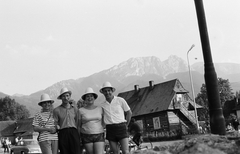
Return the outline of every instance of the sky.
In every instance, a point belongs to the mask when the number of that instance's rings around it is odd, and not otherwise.
[[[12,95],[17,93],[27,95],[46,88],[60,81],[70,79],[77,79],[81,77],[85,77],[109,68],[131,58],[137,57],[156,56],[162,61],[166,60],[170,55],[175,55],[187,61],[187,52],[194,43],[195,47],[189,52],[189,60],[190,64],[199,61],[203,61],[203,57],[195,7],[194,0],[79,0],[75,1],[47,0],[6,0],[0,2],[0,92],[7,94]],[[240,0],[203,0],[204,7],[213,62],[226,62],[239,63],[240,51],[240,17],[239,12],[240,4]]]

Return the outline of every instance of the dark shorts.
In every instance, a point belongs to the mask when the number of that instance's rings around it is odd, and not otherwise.
[[[104,135],[104,133],[96,134],[85,134],[81,133],[81,135],[82,143],[85,144],[99,142],[105,142]]]
[[[120,123],[118,124],[114,124],[106,125],[106,139],[110,141],[118,142],[123,139],[126,138],[128,138],[128,135],[126,123]]]

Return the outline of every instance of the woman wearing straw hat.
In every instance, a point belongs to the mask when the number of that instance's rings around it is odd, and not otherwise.
[[[60,92],[60,95],[56,98],[61,100],[62,104],[54,109],[53,112],[54,119],[55,121],[55,125],[58,129],[59,145],[59,149],[61,154],[79,154],[81,153],[80,142],[80,138],[78,130],[78,110],[75,102],[72,103],[71,96],[72,92],[66,88],[62,88]]]
[[[103,154],[104,148],[105,139],[104,138],[103,117],[103,110],[101,107],[97,106],[94,105],[94,101],[97,99],[98,95],[94,92],[92,88],[91,89],[90,87],[86,89],[85,94],[81,97],[84,102],[85,102],[85,106],[80,108],[79,111],[80,115],[79,117],[81,132],[81,136],[82,142],[88,154]]]
[[[57,135],[54,123],[53,115],[52,112],[53,108],[52,104],[54,103],[54,100],[50,99],[49,95],[47,94],[42,94],[40,100],[41,101],[37,104],[40,105],[42,107],[41,112],[37,113],[34,117],[33,122],[33,127],[34,131],[39,132],[39,137],[38,141],[43,154],[57,154],[58,152],[58,135]]]
[[[114,154],[118,154],[119,152],[119,148],[118,146],[120,142],[122,153],[125,154],[129,153],[129,149],[128,144],[129,143],[128,138],[127,125],[128,127],[132,114],[131,110],[127,103],[123,98],[112,95],[115,90],[115,88],[109,83],[111,82],[105,82],[100,90],[100,92],[104,95],[106,99],[101,105],[103,107],[104,111],[104,122],[106,125],[106,138],[109,142],[110,147]]]

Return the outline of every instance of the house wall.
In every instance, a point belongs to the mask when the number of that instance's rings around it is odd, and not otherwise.
[[[150,136],[148,135],[155,137],[161,136],[164,133],[169,133],[172,131],[178,130],[181,128],[179,124],[179,118],[172,112],[162,111],[164,112],[159,112],[146,115],[142,115],[140,116],[134,117],[138,123],[142,126],[143,130],[143,136]]]

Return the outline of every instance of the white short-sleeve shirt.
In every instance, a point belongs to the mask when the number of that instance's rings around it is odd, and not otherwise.
[[[104,110],[104,123],[107,124],[114,124],[119,123],[126,122],[125,118],[124,113],[125,112],[130,110],[130,108],[126,101],[123,98],[115,96],[114,97],[110,104],[108,101],[104,101],[101,105]]]

